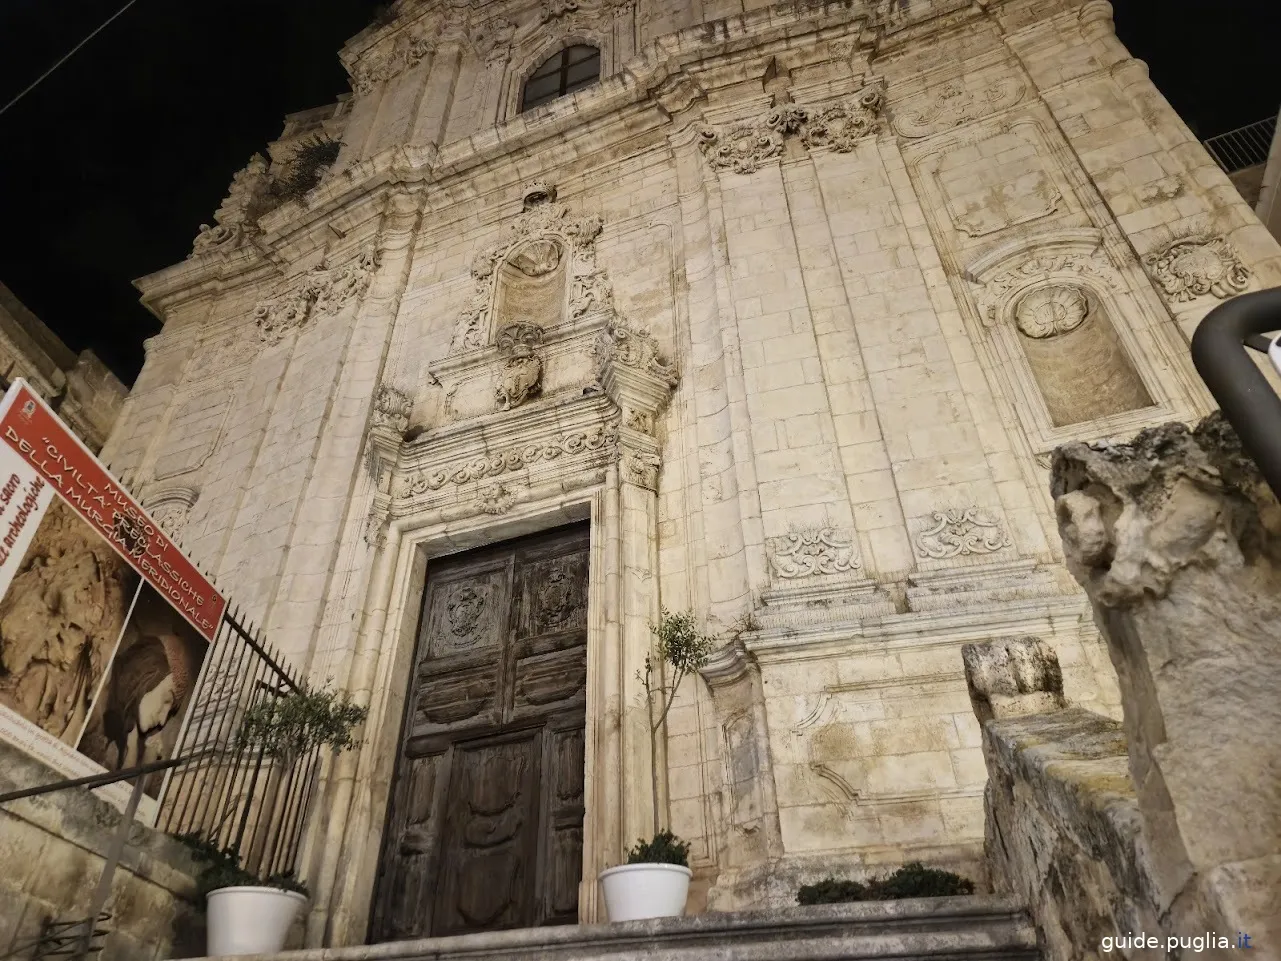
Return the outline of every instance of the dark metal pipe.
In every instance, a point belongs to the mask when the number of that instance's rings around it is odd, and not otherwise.
[[[92,789],[150,774],[186,763],[191,757],[157,761],[115,772],[110,772],[73,779],[63,780],[0,794],[0,805],[12,801],[78,787],[84,787]]]
[[[1191,353],[1195,367],[1274,493],[1281,499],[1281,399],[1245,349],[1246,342],[1258,334],[1281,329],[1281,287],[1238,296],[1216,307],[1201,321],[1191,340]]]

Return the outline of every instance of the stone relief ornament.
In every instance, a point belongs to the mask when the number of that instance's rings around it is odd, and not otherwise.
[[[471,270],[473,288],[466,300],[457,321],[451,353],[484,348],[489,344],[491,316],[498,266],[512,257],[519,259],[518,267],[529,276],[539,276],[559,267],[562,250],[568,251],[572,317],[582,316],[597,307],[609,307],[612,303],[612,289],[604,272],[597,269],[595,263],[595,242],[604,227],[599,216],[572,217],[568,207],[556,201],[556,187],[546,181],[532,181],[523,188],[523,212],[508,226],[503,239],[480,250],[473,259]]]
[[[1085,321],[1089,310],[1089,303],[1083,291],[1074,287],[1057,285],[1037,289],[1025,295],[1019,302],[1014,311],[1016,325],[1022,334],[1035,339],[1048,338],[1075,330]]]
[[[153,520],[172,538],[180,536],[185,528],[191,510],[199,495],[197,490],[190,488],[172,488],[146,497],[146,510]]]
[[[623,422],[626,427],[643,434],[652,435],[654,431],[654,417],[652,413],[644,410],[629,408],[625,412]]]
[[[1003,78],[980,90],[970,90],[962,83],[954,81],[946,83],[935,93],[903,105],[895,114],[892,128],[901,136],[912,139],[926,137],[1001,111],[1015,105],[1023,98],[1026,86],[1015,78]]]
[[[259,207],[268,183],[268,162],[261,154],[255,153],[246,167],[234,175],[228,194],[214,215],[215,225],[202,224],[189,258],[216,250],[229,250],[242,246],[257,231],[256,222]]]
[[[617,444],[618,422],[612,421],[592,428],[570,432],[545,441],[515,446],[502,451],[443,468],[421,471],[407,478],[399,485],[398,497],[406,498],[437,490],[449,483],[460,485],[518,470],[562,457],[611,449]]]
[[[494,391],[501,410],[512,410],[540,392],[543,366],[536,349],[542,345],[543,329],[533,324],[518,323],[504,327],[498,337],[498,348],[507,358]]]
[[[1073,274],[1090,277],[1111,286],[1115,286],[1114,274],[1105,256],[1099,253],[1068,252],[1034,254],[1011,268],[1000,273],[987,282],[979,297],[982,305],[981,318],[985,326],[994,326],[998,320],[1000,305],[1006,302],[1011,293],[1040,280],[1056,275]]]
[[[1209,294],[1219,299],[1225,299],[1243,292],[1249,285],[1251,273],[1230,243],[1222,237],[1193,237],[1175,241],[1147,255],[1143,262],[1168,297],[1177,302],[1185,302]]]
[[[976,506],[962,509],[946,509],[932,512],[926,526],[914,538],[920,557],[946,559],[961,556],[992,553],[1012,545],[1009,535],[993,520],[983,515]]]
[[[359,95],[365,95],[378,84],[388,80],[420,63],[432,48],[434,30],[432,25],[420,23],[402,29],[391,42],[383,41],[363,56],[351,67],[352,88]]]
[[[1045,217],[1055,212],[1062,201],[1062,194],[1049,176],[1041,170],[1014,183],[999,184],[986,189],[976,198],[953,205],[953,219],[956,229],[972,237],[979,237]]]
[[[491,515],[502,515],[508,513],[515,502],[517,496],[512,490],[502,483],[495,483],[486,487],[479,492],[477,507],[480,512]]]
[[[262,301],[255,307],[253,315],[263,343],[277,344],[289,333],[301,327],[312,316],[331,316],[339,312],[346,304],[363,296],[371,281],[377,262],[374,252],[366,251],[344,265],[332,268],[317,267],[305,274],[300,282],[284,294]]]
[[[802,142],[807,148],[825,147],[839,153],[850,152],[859,141],[880,131],[880,114],[884,98],[880,88],[866,88],[851,100],[833,105],[814,112],[800,128]]]
[[[727,128],[705,126],[699,132],[698,147],[712,167],[746,175],[757,171],[764,163],[781,156],[786,137],[798,134],[808,148],[826,148],[838,152],[849,152],[861,139],[879,132],[884,96],[879,87],[866,87],[852,98],[823,107],[804,107],[789,103],[773,109],[760,120],[736,124]]]
[[[656,376],[672,387],[679,381],[675,367],[665,361],[655,338],[649,332],[628,326],[621,318],[615,316],[606,325],[594,346],[595,355],[600,367],[610,362],[637,369]]]
[[[403,434],[408,427],[409,417],[412,410],[412,399],[408,394],[392,386],[384,384],[378,387],[375,394],[372,421],[372,426],[389,428],[396,433]]]
[[[661,455],[651,451],[639,450],[630,452],[625,457],[624,464],[627,478],[630,482],[653,491],[658,491],[658,480],[662,465]]]
[[[794,531],[781,536],[767,539],[767,553],[772,570],[779,578],[792,579],[849,572],[861,566],[854,556],[854,544],[844,533],[831,526]]]

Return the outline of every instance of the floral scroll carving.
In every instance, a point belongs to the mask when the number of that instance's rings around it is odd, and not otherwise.
[[[665,360],[657,341],[649,332],[628,325],[616,315],[607,323],[594,348],[597,361],[602,367],[610,362],[648,374],[673,387],[678,382],[678,374],[674,366]]]
[[[844,533],[831,526],[794,531],[767,540],[767,551],[772,570],[779,578],[792,579],[849,572],[860,566],[854,555],[854,544]]]
[[[823,107],[804,107],[789,103],[777,108],[758,120],[733,125],[726,128],[706,126],[699,133],[698,147],[713,168],[747,175],[756,171],[765,163],[782,155],[786,137],[799,134],[803,144],[810,148],[826,148],[841,153],[852,151],[859,141],[880,131],[884,96],[879,87],[868,87],[850,99]]]
[[[977,554],[989,554],[1011,546],[1009,535],[998,523],[982,514],[976,506],[962,509],[945,509],[932,512],[924,527],[914,537],[919,556],[926,558],[944,559]]]
[[[498,338],[498,348],[507,358],[494,391],[501,410],[512,410],[540,392],[543,364],[536,350],[542,345],[543,329],[535,325],[519,323],[504,327]]]
[[[1222,237],[1195,237],[1178,240],[1151,253],[1144,258],[1144,264],[1169,298],[1176,302],[1187,302],[1208,294],[1220,299],[1225,299],[1244,291],[1250,285],[1251,273],[1230,243]]]
[[[460,485],[518,470],[555,459],[613,448],[617,441],[618,427],[616,421],[592,428],[567,433],[546,441],[515,446],[496,453],[434,470],[422,471],[407,478],[399,487],[398,496],[403,498],[416,496],[426,492],[438,490],[449,483]]]
[[[317,267],[309,271],[297,285],[283,294],[260,302],[254,309],[253,315],[263,343],[278,344],[285,336],[301,327],[313,316],[332,316],[353,300],[358,300],[368,288],[377,265],[376,255],[371,251],[366,251],[348,263],[334,268]]]

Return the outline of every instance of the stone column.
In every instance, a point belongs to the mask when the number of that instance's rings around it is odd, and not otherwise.
[[[1247,932],[1264,957],[1281,957],[1281,697],[1281,642],[1281,508],[1221,415],[1213,414],[1192,431],[1178,422],[1142,431],[1131,444],[1114,446],[1066,445],[1055,453],[1051,485],[1068,566],[1090,597],[1120,681],[1131,768],[1162,910],[1174,934]]]

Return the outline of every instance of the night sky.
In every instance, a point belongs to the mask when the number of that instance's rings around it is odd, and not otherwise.
[[[348,87],[336,50],[371,21],[378,0],[139,0],[0,120],[0,279],[76,351],[90,346],[129,384],[143,361],[142,341],[160,326],[138,302],[131,280],[185,259],[200,224],[210,222],[233,174],[281,131],[284,114],[331,102]],[[1149,63],[1152,78],[1198,135],[1205,137],[1275,114],[1281,99],[1281,73],[1272,67],[1276,28],[1267,28],[1277,0],[1114,0],[1118,33],[1134,54]],[[0,105],[8,101],[123,4],[122,0],[0,0]]]

